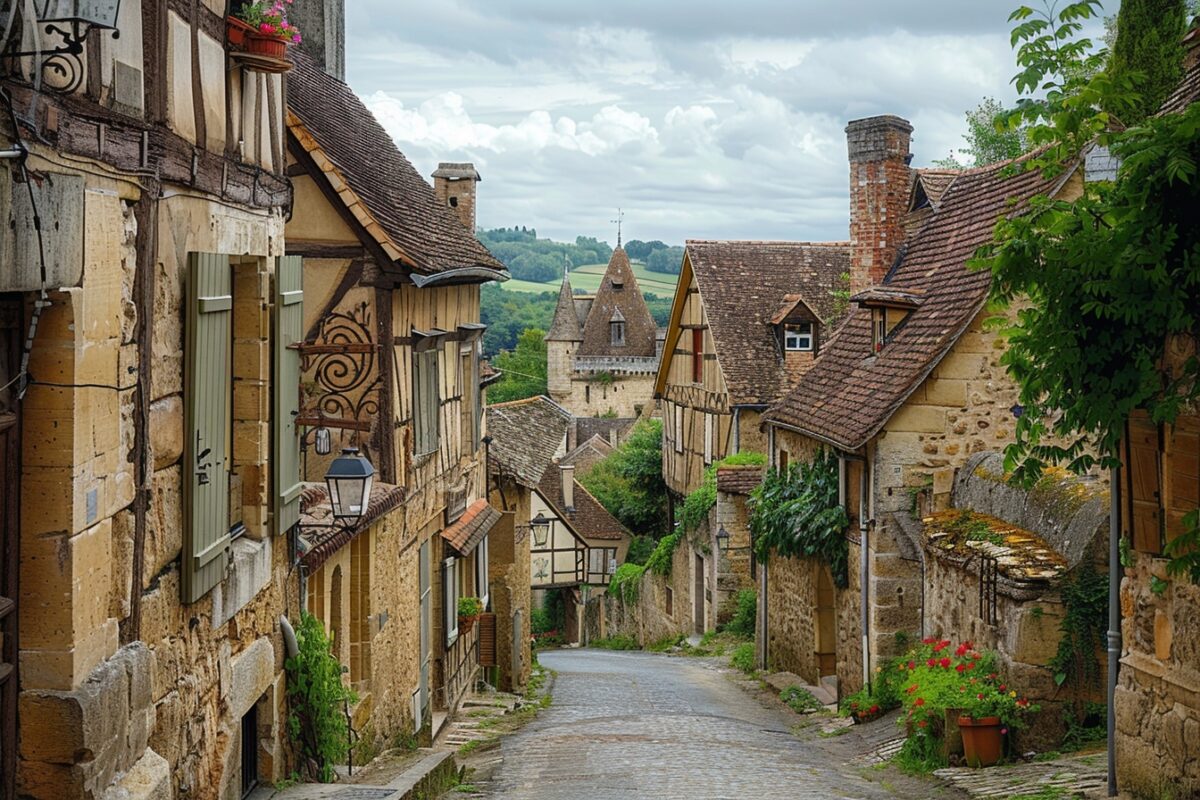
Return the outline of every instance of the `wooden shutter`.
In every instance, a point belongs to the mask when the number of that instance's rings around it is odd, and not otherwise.
[[[416,450],[417,454],[424,454],[436,451],[438,444],[438,424],[440,395],[438,389],[438,349],[434,348],[416,354],[414,381],[415,386],[413,415],[414,419]]]
[[[273,334],[273,396],[274,400],[272,412],[274,507],[274,532],[279,535],[299,523],[301,490],[300,443],[296,422],[299,413],[300,381],[300,354],[294,346],[303,341],[304,331],[302,258],[286,255],[277,259],[275,280]]]
[[[1184,516],[1200,507],[1200,419],[1193,417],[1181,417],[1170,430],[1167,445],[1167,456],[1165,485],[1168,490],[1164,499],[1166,538],[1168,542],[1187,531],[1183,523]]]
[[[1161,487],[1159,437],[1158,427],[1144,414],[1137,414],[1130,417],[1128,428],[1130,506],[1132,525],[1132,542],[1136,550],[1149,553],[1160,553],[1162,548],[1161,537]]]
[[[231,382],[230,359],[232,308],[231,270],[227,255],[191,253],[187,265],[187,321],[185,339],[185,435],[183,489],[185,539],[182,560],[182,601],[195,602],[223,579],[228,559],[229,531],[229,430],[231,410]]]
[[[496,616],[493,612],[481,613],[477,622],[478,634],[478,662],[480,666],[489,667],[496,667],[498,662],[496,648]]]

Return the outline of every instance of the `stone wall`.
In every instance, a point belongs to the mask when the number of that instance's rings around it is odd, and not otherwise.
[[[608,594],[603,587],[591,587],[584,612],[584,629],[587,641],[621,635],[631,636],[643,647],[660,641],[694,633],[695,626],[691,587],[696,579],[696,559],[694,551],[685,541],[677,546],[672,556],[672,570],[668,576],[658,576],[647,570],[640,580],[636,601],[627,604],[620,598]]]
[[[504,492],[492,491],[491,501],[496,508],[505,508],[504,499],[509,500],[509,514],[489,535],[489,574],[492,606],[496,616],[496,644],[498,675],[498,688],[504,691],[521,692],[531,673],[531,613],[532,609],[530,555],[531,542],[527,522],[530,518],[530,490],[502,478]]]
[[[1127,569],[1121,588],[1123,652],[1116,696],[1118,782],[1122,790],[1145,796],[1182,798],[1200,795],[1200,619],[1195,612],[1200,605],[1200,588],[1182,578],[1171,578],[1165,571],[1166,560],[1139,553],[1133,566]],[[1152,576],[1167,582],[1166,589],[1157,595],[1151,588]]]
[[[626,374],[614,373],[612,382],[594,380],[591,375],[571,373],[569,393],[552,394],[552,398],[575,416],[583,417],[598,416],[615,416],[623,418],[638,417],[652,409],[655,402],[653,398],[655,377],[653,373],[641,374]]]
[[[707,602],[709,613],[707,630],[727,623],[736,609],[736,596],[742,590],[758,591],[751,573],[751,557],[749,527],[749,514],[746,504],[747,496],[718,491],[716,504],[710,516],[709,528],[713,532],[709,552],[717,554],[716,559],[706,559],[706,563],[711,563],[714,574],[709,582],[713,589],[712,599]],[[726,550],[722,551],[715,539],[715,532],[723,528],[730,536]]]
[[[813,559],[787,558],[773,555],[765,565],[768,577],[766,598],[767,618],[767,665],[770,670],[791,672],[814,684],[819,680],[816,652],[816,636],[813,611],[816,607],[816,571],[819,566]]]

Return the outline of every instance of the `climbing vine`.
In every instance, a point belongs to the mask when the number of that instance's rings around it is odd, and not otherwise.
[[[626,562],[618,567],[611,580],[608,589],[608,594],[617,597],[626,604],[631,604],[637,601],[640,589],[640,582],[646,570],[645,566]]]
[[[784,472],[772,468],[750,497],[751,514],[750,525],[756,556],[765,562],[772,551],[784,556],[816,557],[829,565],[835,584],[844,589],[848,584],[848,543],[845,534],[849,521],[846,511],[839,503],[838,480],[838,458],[833,452],[821,451],[809,462],[793,462]]]
[[[716,502],[716,472],[722,466],[764,466],[767,460],[764,454],[752,452],[744,452],[731,455],[713,464],[705,469],[700,485],[686,497],[679,513],[679,520],[682,530],[686,532],[698,529],[704,522]]]
[[[356,695],[342,683],[343,667],[331,651],[331,642],[318,619],[304,611],[296,631],[298,654],[286,660],[290,706],[288,725],[289,735],[297,743],[314,779],[328,783],[334,779],[334,765],[345,762],[349,748],[349,726],[344,704],[357,702]]]
[[[1068,685],[1074,689],[1078,711],[1082,712],[1083,699],[1089,689],[1098,688],[1101,676],[1097,653],[1105,646],[1108,608],[1108,576],[1096,570],[1090,562],[1085,562],[1065,579],[1060,589],[1065,613],[1060,625],[1061,636],[1056,654],[1048,665],[1053,672],[1058,686]]]

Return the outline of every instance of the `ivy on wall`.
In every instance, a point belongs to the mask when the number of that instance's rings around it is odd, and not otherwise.
[[[838,457],[831,451],[820,451],[811,462],[794,461],[783,471],[773,468],[769,470],[761,485],[752,492],[749,503],[751,509],[750,526],[756,556],[765,562],[772,552],[787,557],[815,557],[828,564],[836,587],[843,588],[849,586],[848,565],[849,545],[845,535],[849,520],[846,510],[839,504]]]

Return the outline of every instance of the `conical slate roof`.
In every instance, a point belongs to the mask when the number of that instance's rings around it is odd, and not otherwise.
[[[555,312],[550,329],[545,337],[545,341],[581,341],[583,337],[575,307],[572,289],[565,273],[564,275]]]
[[[583,342],[578,352],[579,356],[619,356],[652,357],[656,355],[656,326],[643,297],[625,250],[619,247],[614,251],[595,299],[592,304],[583,332]],[[613,345],[610,325],[617,312],[625,321],[624,345]]]

